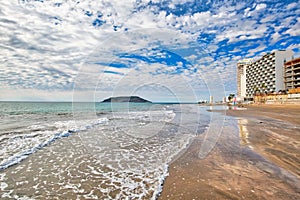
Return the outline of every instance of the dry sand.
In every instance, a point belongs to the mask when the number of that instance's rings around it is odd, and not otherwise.
[[[198,136],[184,154],[170,165],[169,174],[164,184],[159,200],[174,199],[267,199],[300,199],[300,105],[253,105],[247,107],[247,110],[227,110],[226,115],[231,117],[226,117],[226,121],[221,134],[216,145],[209,155],[202,159],[198,158],[199,147],[203,139],[203,135]]]

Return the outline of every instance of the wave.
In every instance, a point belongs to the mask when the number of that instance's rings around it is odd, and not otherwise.
[[[62,137],[71,137],[65,140],[72,140],[72,146],[64,146],[70,143],[59,142],[55,143],[55,148],[51,148],[51,155],[47,151],[39,151],[39,161],[28,159],[28,163],[36,162],[50,168],[57,166],[61,167],[60,160],[69,157],[64,162],[66,163],[65,167],[73,169],[72,172],[86,174],[86,179],[74,180],[75,182],[71,184],[69,178],[73,177],[72,174],[53,187],[44,188],[38,184],[49,179],[49,176],[40,176],[42,172],[37,172],[36,177],[40,177],[35,182],[37,189],[46,190],[45,192],[64,196],[63,190],[67,188],[80,198],[89,198],[126,199],[129,197],[139,199],[157,199],[162,191],[163,185],[166,178],[169,174],[169,164],[183,154],[197,135],[203,133],[208,126],[209,120],[206,113],[198,112],[198,107],[180,107],[176,105],[165,109],[155,109],[143,111],[110,112],[100,117],[106,117],[99,120],[89,121],[78,120],[76,126],[74,121],[59,121],[56,117],[50,118],[56,120],[46,125],[40,123],[36,123],[28,127],[31,131],[26,134],[24,132],[4,133],[9,135],[8,139],[1,140],[2,136],[0,134],[0,142],[10,140],[10,142],[17,141],[31,141],[31,146],[14,153],[15,156],[5,160],[10,162],[1,162],[1,151],[0,154],[0,164],[3,169],[18,163],[28,156]],[[97,180],[102,180],[98,187],[100,192],[99,196],[90,192],[93,189],[84,187],[84,185],[93,185]],[[50,176],[61,177],[65,171],[64,169],[57,171],[54,169],[56,173],[49,173]],[[17,168],[19,172],[26,170],[31,165],[24,163]],[[53,162],[53,166],[48,166],[48,156],[56,155],[53,159],[60,159]],[[22,189],[22,186],[17,186],[18,182],[14,183],[9,183],[12,188]],[[4,172],[9,175],[11,169],[15,171],[13,167]],[[14,177],[7,175],[8,179],[3,181],[4,183]],[[7,190],[8,196],[17,192],[17,190],[12,193]],[[57,191],[52,189],[54,188],[61,188]],[[84,131],[82,130],[93,129],[90,131]],[[72,134],[78,139],[72,138]],[[83,166],[78,169],[77,166]],[[98,126],[95,124],[103,124]]]
[[[54,123],[49,127],[55,127],[55,130],[36,130],[36,129],[46,128],[41,126],[35,125],[27,127],[31,130],[30,133],[9,134],[1,135],[0,142],[1,146],[3,147],[0,151],[0,171],[17,164],[24,160],[30,155],[47,146],[59,139],[62,138],[71,136],[74,133],[87,130],[92,128],[97,125],[101,124],[109,120],[106,118],[102,118],[92,121],[83,120],[79,122],[77,121],[59,121]]]

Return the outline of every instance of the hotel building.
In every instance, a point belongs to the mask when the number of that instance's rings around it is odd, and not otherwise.
[[[285,87],[287,90],[291,89],[300,88],[300,58],[295,58],[297,59],[294,59],[285,63],[284,66],[285,71],[284,78]]]
[[[254,62],[253,61],[252,59],[244,59],[239,61],[238,60],[237,67],[237,96],[240,97],[246,97],[246,67]]]
[[[279,50],[265,55],[261,58],[254,62],[247,60],[248,62],[244,60],[238,62],[237,66],[237,70],[238,96],[242,99],[252,99],[256,92],[265,93],[270,93],[277,92],[285,89],[284,80],[284,63],[292,59],[293,55],[293,50]]]

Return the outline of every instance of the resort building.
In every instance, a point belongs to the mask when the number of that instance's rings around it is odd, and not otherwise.
[[[245,60],[238,62],[237,67],[238,73],[237,71],[238,79],[237,77],[238,87],[238,96],[242,99],[252,99],[256,93],[272,93],[277,92],[280,90],[285,90],[284,79],[284,62],[292,60],[293,56],[293,50],[279,50],[265,55],[256,61],[251,63],[248,59],[246,63]]]
[[[300,88],[300,58],[295,58],[297,59],[294,59],[285,63],[284,64],[284,73],[285,71],[284,77],[285,89],[288,90],[297,89],[295,88]]]
[[[253,60],[251,59],[245,59],[238,61],[237,66],[237,97],[243,99],[246,97],[246,66],[252,64]]]

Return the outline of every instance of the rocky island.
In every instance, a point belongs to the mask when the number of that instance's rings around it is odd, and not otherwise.
[[[112,102],[119,103],[127,102],[138,103],[151,103],[153,102],[149,101],[137,96],[121,96],[117,97],[111,97],[102,101],[102,103]]]

